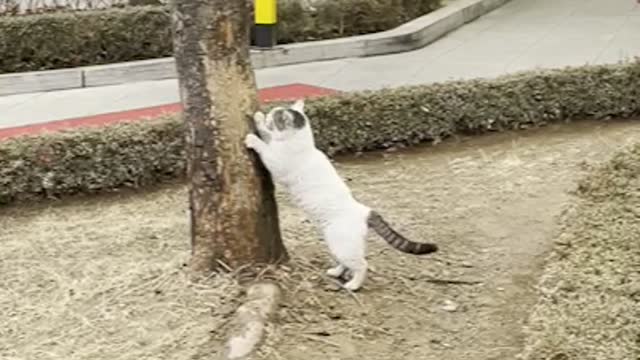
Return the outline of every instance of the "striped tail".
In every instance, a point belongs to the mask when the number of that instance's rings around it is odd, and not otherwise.
[[[419,255],[432,253],[437,251],[438,249],[437,245],[433,243],[420,243],[409,240],[394,230],[383,218],[380,214],[371,210],[367,219],[367,224],[369,228],[371,228],[380,236],[393,247],[401,252]]]

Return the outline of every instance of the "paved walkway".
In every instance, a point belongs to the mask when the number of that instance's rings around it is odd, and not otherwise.
[[[504,6],[455,31],[425,48],[401,54],[320,62],[264,69],[256,71],[259,88],[296,83],[302,83],[347,91],[427,83],[454,79],[478,77],[491,77],[506,73],[540,67],[545,68],[598,63],[611,63],[640,56],[640,4],[635,0],[513,0]],[[179,102],[176,79],[94,88],[90,88],[0,97],[0,129],[64,119],[164,105]]]

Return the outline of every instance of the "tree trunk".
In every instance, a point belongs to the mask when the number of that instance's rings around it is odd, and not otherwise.
[[[269,175],[256,156],[244,147],[244,136],[255,128],[249,117],[258,107],[255,80],[249,57],[249,41],[251,0],[175,0],[173,13],[174,51],[184,112],[191,219],[192,261],[191,268],[198,272],[209,272],[222,266],[234,269],[248,265],[280,262],[288,259],[287,252],[282,244],[273,184]]]

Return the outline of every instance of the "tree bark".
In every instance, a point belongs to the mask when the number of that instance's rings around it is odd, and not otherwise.
[[[249,117],[258,107],[255,80],[249,57],[249,41],[251,0],[175,0],[172,19],[174,35],[174,56],[176,61],[186,132],[187,166],[190,200],[192,253],[191,268],[197,272],[210,272],[222,266],[234,269],[248,265],[280,262],[288,259],[286,250],[282,244],[273,184],[269,175],[255,154],[249,152],[244,145],[244,136],[255,128]]]

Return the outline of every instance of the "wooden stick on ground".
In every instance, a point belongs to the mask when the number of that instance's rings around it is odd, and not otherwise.
[[[273,282],[263,281],[250,285],[247,291],[247,299],[245,303],[238,308],[232,321],[230,334],[223,353],[223,360],[234,360],[245,359],[254,352],[259,344],[263,339],[267,321],[273,316],[278,307],[281,297],[281,289]]]

